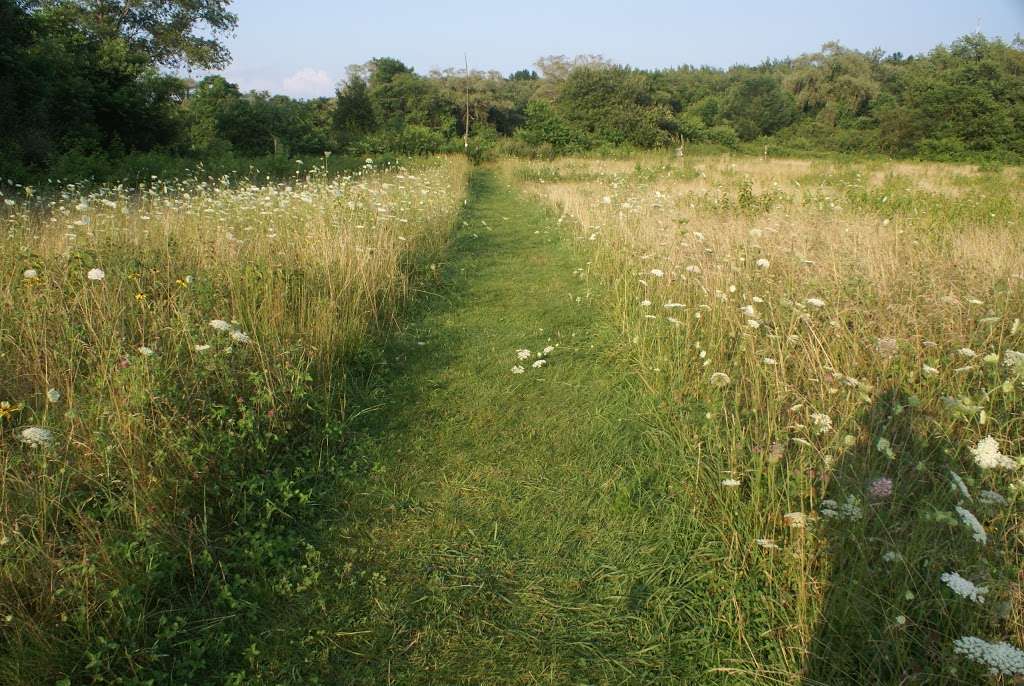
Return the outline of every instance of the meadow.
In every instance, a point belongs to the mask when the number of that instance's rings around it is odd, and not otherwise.
[[[336,175],[315,164],[286,181],[229,176],[158,179],[130,186],[3,187],[0,312],[0,683],[955,684],[1010,683],[1024,672],[1024,543],[1020,510],[1024,362],[1024,172],[1011,167],[646,153],[624,158],[505,159],[472,167],[460,156],[436,156]]]
[[[652,156],[626,161],[578,160],[506,165],[506,173],[560,209],[559,225],[574,236],[588,278],[600,284],[627,343],[630,364],[648,388],[659,437],[688,458],[672,478],[673,490],[720,545],[707,561],[731,597],[717,609],[723,670],[759,683],[788,682],[803,673],[810,683],[856,683],[869,675],[880,683],[979,682],[980,672],[966,667],[964,653],[1003,666],[1021,658],[1002,662],[975,640],[1024,642],[1020,580],[1022,541],[1018,508],[1024,335],[1020,325],[1024,300],[1024,196],[1021,171],[906,163],[852,163],[724,157],[681,159]]]

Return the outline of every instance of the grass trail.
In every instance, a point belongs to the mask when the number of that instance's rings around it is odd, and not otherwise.
[[[349,449],[354,464],[325,545],[334,578],[314,585],[303,608],[289,620],[304,630],[288,639],[269,631],[257,670],[270,680],[321,678],[328,683],[580,683],[672,681],[705,673],[706,663],[697,655],[707,648],[707,565],[701,566],[700,539],[691,515],[672,498],[672,456],[661,455],[636,408],[636,378],[613,362],[616,333],[589,302],[586,284],[573,273],[579,263],[549,212],[503,186],[491,172],[475,174],[462,227],[455,236],[444,292],[423,296],[424,306],[386,350],[384,377]],[[540,349],[557,345],[547,367],[513,375],[517,348]]]

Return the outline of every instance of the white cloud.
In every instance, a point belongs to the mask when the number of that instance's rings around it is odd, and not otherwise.
[[[331,95],[334,91],[334,81],[326,71],[309,67],[305,67],[284,79],[281,88],[281,92],[294,97],[311,98]]]

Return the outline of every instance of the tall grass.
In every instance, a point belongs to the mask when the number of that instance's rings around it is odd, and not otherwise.
[[[13,186],[3,188],[0,211],[4,234],[0,250],[0,464],[0,682],[99,680],[197,682],[221,660],[243,660],[245,629],[309,582],[315,550],[294,532],[294,523],[316,515],[317,483],[340,465],[337,450],[344,438],[346,373],[369,336],[388,325],[417,284],[430,279],[465,192],[466,162],[451,156],[378,173],[370,164],[359,173],[334,177],[317,168],[286,183],[257,185],[224,176],[88,189],[69,184],[48,195]]]
[[[954,641],[968,635],[1024,647],[1024,603],[1019,574],[1023,560],[1018,469],[984,469],[971,451],[989,435],[1016,466],[1023,451],[1024,346],[1024,194],[1019,170],[987,171],[952,165],[817,162],[723,157],[679,159],[649,155],[630,160],[570,160],[504,163],[506,174],[562,209],[561,227],[575,234],[589,277],[604,283],[638,375],[647,383],[659,437],[688,458],[689,469],[677,475],[679,490],[719,543],[719,554],[706,561],[730,596],[715,621],[720,673],[756,683],[978,683],[987,669],[957,651]],[[953,571],[988,589],[984,604],[959,596],[939,577]],[[976,515],[988,536],[981,542],[957,507]]]

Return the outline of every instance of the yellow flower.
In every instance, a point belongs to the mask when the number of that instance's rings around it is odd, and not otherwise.
[[[16,412],[21,411],[21,404],[13,405],[7,401],[0,401],[0,420],[5,419],[11,416]]]
[[[141,302],[142,301],[146,300],[147,296],[143,293],[139,292],[140,293],[136,293],[135,298],[136,300]]]

